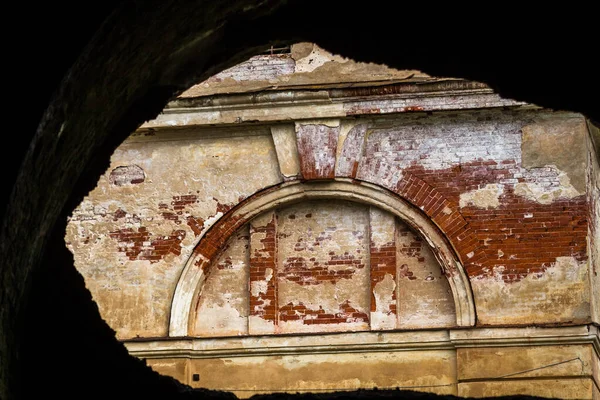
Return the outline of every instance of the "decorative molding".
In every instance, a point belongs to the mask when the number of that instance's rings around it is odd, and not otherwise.
[[[479,328],[448,330],[437,330],[348,332],[312,335],[275,335],[211,338],[183,338],[179,339],[157,338],[131,340],[123,342],[131,355],[142,358],[196,358],[200,359],[230,357],[273,356],[311,354],[414,351],[421,350],[452,350],[461,348],[569,345],[591,344],[595,350],[596,357],[600,358],[600,339],[598,326],[590,325],[547,328],[534,327],[516,328]]]
[[[290,90],[267,91],[243,94],[210,96],[197,98],[175,100],[155,119],[144,123],[139,130],[159,128],[220,125],[227,124],[288,122],[294,120],[300,120],[320,118],[343,118],[351,116],[381,114],[500,108],[540,108],[526,103],[502,98],[487,87],[474,86],[470,83],[453,82],[452,84],[436,85],[426,90],[422,85],[412,84],[403,86],[393,85],[369,88]]]

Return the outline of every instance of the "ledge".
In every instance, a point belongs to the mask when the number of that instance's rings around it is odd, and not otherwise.
[[[281,335],[205,338],[155,338],[128,340],[123,342],[131,355],[142,358],[191,358],[198,359],[232,357],[271,356],[313,354],[414,351],[421,350],[450,350],[469,347],[500,347],[592,344],[595,350],[596,356],[600,358],[600,339],[598,327],[591,325],[551,328],[496,328],[404,331],[358,332],[347,332],[331,334],[297,335]]]
[[[292,90],[265,91],[230,95],[218,95],[187,99],[179,99],[171,102],[157,118],[142,125],[139,130],[173,127],[236,124],[247,123],[272,122],[320,118],[341,118],[365,115],[482,109],[497,108],[540,108],[526,103],[502,98],[484,85],[474,82],[456,80],[422,84],[410,83],[386,85],[382,86],[340,89]]]

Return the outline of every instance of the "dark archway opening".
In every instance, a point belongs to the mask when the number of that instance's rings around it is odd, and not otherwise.
[[[33,101],[15,148],[7,147],[6,153],[14,152],[18,159],[5,158],[6,173],[14,190],[12,198],[4,197],[2,240],[2,324],[0,392],[3,398],[43,396],[102,398],[111,397],[143,397],[209,396],[205,393],[189,393],[170,379],[158,376],[132,357],[115,341],[113,331],[102,321],[63,241],[66,217],[92,187],[107,166],[109,156],[120,142],[143,121],[156,115],[170,98],[194,82],[262,50],[267,43],[284,44],[302,40],[313,41],[332,51],[359,60],[381,62],[397,68],[418,68],[433,75],[456,76],[486,82],[502,95],[554,108],[578,111],[597,121],[600,117],[596,100],[599,79],[591,61],[593,24],[579,10],[557,10],[543,19],[514,10],[494,10],[498,23],[491,23],[488,11],[465,19],[459,12],[430,11],[406,5],[401,14],[386,12],[388,3],[370,3],[368,8],[358,9],[341,5],[317,6],[316,2],[278,2],[184,3],[151,1],[143,4],[128,3],[97,5],[97,14],[88,14],[66,35],[45,29],[70,21],[64,9],[45,10],[34,21],[47,21],[37,33],[55,38],[59,61]],[[39,74],[38,56],[47,43],[37,39],[24,59]],[[572,21],[576,21],[577,29],[565,28]],[[22,79],[33,70],[24,70]]]

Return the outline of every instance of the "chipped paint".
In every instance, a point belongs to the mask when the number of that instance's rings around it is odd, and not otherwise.
[[[371,312],[372,329],[379,329],[383,330],[394,329],[397,327],[397,318],[396,313],[390,310],[390,304],[396,305],[395,297],[396,287],[396,283],[393,275],[386,273],[384,279],[376,283],[373,289],[373,293],[376,306],[376,310]]]
[[[250,287],[250,314],[253,318],[249,320],[249,332],[253,334],[274,333],[276,328],[277,289],[274,277],[274,271],[276,267],[276,255],[277,243],[276,239],[277,225],[277,216],[272,212],[268,212],[254,219],[250,224],[250,243],[249,247],[250,271],[249,277]]]

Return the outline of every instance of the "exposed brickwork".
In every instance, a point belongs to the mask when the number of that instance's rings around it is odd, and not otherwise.
[[[367,129],[367,124],[359,124],[361,125],[354,126],[348,133],[342,145],[342,151],[338,158],[336,167],[335,176],[355,178],[358,171],[359,162],[362,155],[365,141],[365,136]]]
[[[389,276],[395,286],[398,283],[396,278],[397,272],[396,245],[395,238],[396,223],[393,215],[371,208],[370,213],[370,260],[371,298],[371,312],[380,311],[390,313],[395,315],[397,311],[396,298],[396,289],[391,291],[387,304],[378,304],[378,301],[384,300],[376,298],[377,285]]]
[[[507,282],[515,282],[527,275],[543,272],[557,257],[572,256],[579,260],[586,259],[587,207],[584,196],[559,199],[544,204],[514,193],[518,184],[534,184],[542,190],[551,190],[561,185],[559,173],[550,167],[527,170],[521,167],[520,126],[518,122],[480,122],[467,120],[459,123],[448,119],[446,128],[416,124],[395,128],[375,130],[370,135],[357,177],[387,187],[423,210],[441,229],[455,248],[471,276],[490,273],[498,267],[503,267],[503,279]],[[502,189],[498,207],[491,209],[469,205],[459,208],[460,194],[482,188],[490,184],[495,184]]]
[[[229,79],[237,81],[267,81],[283,75],[294,73],[295,60],[288,54],[275,54],[273,55],[262,55],[253,57],[249,60],[227,69],[213,76],[202,84],[208,86]]]
[[[198,217],[189,216],[186,218],[187,224],[191,229],[196,237],[200,235],[204,228],[204,221],[202,218]]]
[[[114,169],[111,172],[109,176],[109,182],[114,185],[119,186],[130,184],[138,184],[144,182],[145,178],[145,174],[143,170],[139,166],[135,165],[131,165],[127,166],[121,166]]]
[[[302,285],[317,285],[324,282],[336,283],[341,279],[351,279],[357,268],[364,268],[364,262],[360,259],[356,259],[353,255],[345,254],[340,256],[331,254],[331,260],[327,261],[321,267],[319,262],[314,257],[306,260],[302,257],[290,257],[285,260],[282,271],[278,272],[278,277]],[[345,266],[347,269],[329,269],[329,266]]]
[[[276,261],[276,250],[277,246],[276,227],[276,218],[275,214],[269,214],[270,218],[264,219],[267,223],[263,225],[256,221],[250,225],[250,288],[251,292],[250,297],[250,315],[259,317],[266,321],[270,321],[276,324],[277,296],[277,291],[275,274],[277,270]]]
[[[173,206],[173,210],[178,211],[185,209],[186,205],[190,205],[198,202],[198,197],[195,195],[181,195],[179,196],[173,196],[173,201],[172,199],[171,205]]]
[[[174,230],[170,235],[164,236],[160,236],[154,239],[149,238],[153,235],[144,227],[139,227],[136,232],[133,228],[120,229],[116,231],[110,232],[110,237],[114,239],[118,242],[118,251],[123,253],[127,256],[129,260],[147,260],[151,262],[158,262],[168,254],[180,255],[181,251],[181,243],[187,233],[183,230]]]
[[[287,318],[281,320],[281,328],[283,332],[296,332],[308,329],[299,325],[330,324],[329,331],[343,331],[357,328],[356,324],[365,324],[369,322],[365,313],[368,309],[368,232],[368,209],[361,205],[340,201],[321,202],[311,201],[278,210],[279,271],[277,275],[280,295],[280,304],[285,304],[278,312]],[[356,310],[366,316],[360,320],[353,319],[351,314],[344,314],[339,302],[349,302]]]
[[[584,197],[558,200],[548,204],[542,204],[514,194],[514,189],[507,181],[525,182],[533,176],[523,177],[517,165],[506,162],[500,164],[487,161],[477,161],[454,168],[432,171],[426,171],[418,167],[410,168],[411,173],[419,176],[447,200],[434,209],[426,204],[424,210],[446,233],[461,255],[470,275],[489,274],[499,266],[503,266],[503,279],[507,282],[515,282],[527,275],[542,272],[554,262],[557,257],[572,256],[579,260],[586,260],[587,205]],[[492,210],[469,206],[457,209],[459,194],[490,183],[504,184],[504,192],[500,197],[500,206]],[[448,207],[452,212],[444,216],[444,207]]]
[[[331,127],[324,125],[309,125],[297,124],[297,144],[299,155],[302,176],[305,180],[334,178],[335,170],[337,145],[340,127]]]
[[[301,320],[305,325],[326,324],[336,324],[358,322],[364,322],[368,321],[368,317],[366,313],[357,310],[351,306],[349,301],[346,301],[339,305],[339,312],[333,314],[327,312],[321,307],[316,310],[308,309],[301,301],[297,304],[289,303],[279,309],[279,319],[282,321],[292,321]]]

